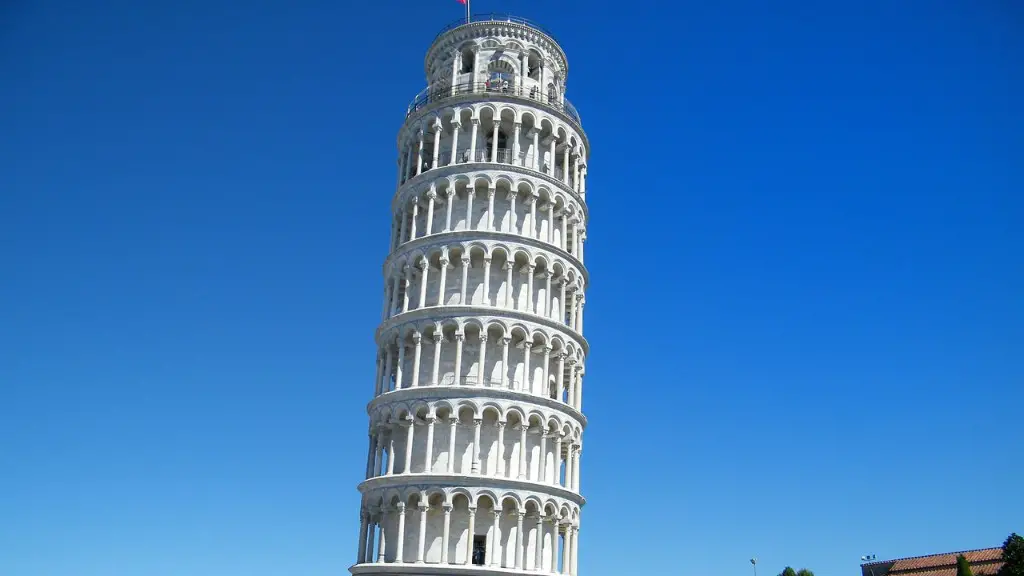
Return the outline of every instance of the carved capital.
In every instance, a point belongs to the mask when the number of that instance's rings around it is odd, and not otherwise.
[[[422,336],[420,332],[416,331],[415,330],[412,334],[412,339],[414,343],[418,344],[422,341]]]

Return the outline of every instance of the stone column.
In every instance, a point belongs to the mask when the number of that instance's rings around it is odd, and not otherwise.
[[[487,231],[494,231],[494,200],[496,192],[496,184],[491,184],[488,189],[487,196],[488,194],[488,207],[486,227]]]
[[[509,365],[509,345],[511,341],[510,337],[505,336],[501,338],[502,350],[502,387],[508,389],[514,388],[509,381],[508,371]]]
[[[411,143],[407,143],[407,158],[406,163],[404,169],[403,178],[403,182],[409,179],[410,176],[410,172],[412,172],[411,165],[413,161],[413,157],[415,153],[414,147]]]
[[[455,194],[454,187],[449,186],[445,188],[446,206],[446,219],[444,232],[449,232],[452,228],[452,218],[453,206],[455,198]]]
[[[584,310],[585,298],[581,297],[578,305],[577,322],[576,331],[582,334],[583,330],[583,314]]]
[[[563,398],[564,386],[563,387],[565,362],[567,354],[563,351],[558,354],[558,371],[556,377],[556,387],[557,401],[563,402]]]
[[[472,183],[466,187],[467,195],[466,224],[466,230],[473,230],[476,228],[473,224],[473,202],[475,195],[475,188]]]
[[[530,366],[530,356],[533,343],[529,341],[523,341],[524,359],[524,381],[522,390],[529,393],[532,393],[532,376]]]
[[[543,352],[543,382],[540,393],[543,397],[548,397],[550,386],[549,374],[550,354],[552,350],[552,346],[546,345],[542,348]]]
[[[417,264],[417,265],[420,270],[420,284],[418,308],[422,308],[427,306],[426,297],[428,283],[429,269],[429,263],[425,257],[422,257]]]
[[[570,406],[575,407],[574,405],[576,393],[576,371],[579,367],[574,360],[570,360],[569,386],[566,403]]]
[[[404,563],[404,558],[405,518],[406,504],[402,502],[397,503],[398,521],[398,530],[396,546],[396,556],[395,563]]]
[[[543,516],[539,510],[536,517],[536,525],[535,536],[536,540],[535,549],[535,563],[534,570],[539,572],[543,570],[543,544],[544,540],[543,525]]]
[[[573,476],[573,449],[574,445],[570,438],[566,453],[565,478],[564,487],[569,490],[572,490],[574,485]]]
[[[570,182],[570,177],[569,179],[570,171],[570,151],[569,146],[567,142],[563,152],[563,183],[568,186]]]
[[[567,253],[571,253],[569,246],[567,233],[568,234],[567,224],[568,220],[568,216],[567,212],[563,209],[561,216],[561,239],[562,247]]]
[[[483,270],[484,274],[483,283],[483,304],[487,306],[491,306],[490,297],[490,283],[489,278],[492,259],[488,254],[484,258],[484,265]]]
[[[414,352],[411,387],[419,387],[419,379],[422,345],[422,335],[418,332],[413,332],[412,336],[414,344]]]
[[[457,163],[459,133],[461,128],[461,123],[456,119],[452,124],[452,133],[451,156],[449,165],[453,165]]]
[[[527,278],[527,312],[532,313],[536,313],[534,305],[534,275],[536,264],[531,263],[526,266]]]
[[[547,205],[547,219],[548,223],[547,230],[547,239],[546,237],[548,243],[554,244],[554,233],[553,231],[555,223],[554,214],[554,203],[549,201]]]
[[[471,470],[472,474],[479,474],[481,465],[480,458],[480,442],[482,419],[478,418],[474,418],[473,423],[474,430],[473,449],[473,458]]]
[[[556,154],[556,149],[557,139],[553,134],[550,139],[550,158],[547,172],[549,176],[553,177],[555,176]]]
[[[424,237],[432,234],[434,210],[435,208],[435,203],[437,196],[434,186],[433,185],[426,195],[428,200]]]
[[[469,514],[468,529],[468,536],[466,546],[466,555],[463,564],[468,566],[472,564],[473,543],[475,532],[475,515],[476,507],[471,505],[468,509]]]
[[[460,305],[470,305],[467,300],[468,278],[469,269],[471,262],[470,256],[464,253],[460,259],[462,266],[462,280],[460,288]]]
[[[579,540],[579,526],[574,526],[572,530],[572,540],[573,538],[572,553],[571,574],[576,575],[578,572],[578,562]]]
[[[523,529],[525,513],[521,511],[517,511],[517,524],[516,541],[515,545],[516,549],[515,560],[515,568],[519,570],[523,569],[525,539],[523,536]]]
[[[450,533],[452,505],[448,503],[443,504],[444,518],[442,539],[441,564],[449,564],[449,549]]]
[[[575,330],[576,322],[576,314],[577,310],[576,303],[576,299],[577,295],[575,291],[569,296],[570,301],[569,306],[569,327]]]
[[[580,478],[579,469],[580,465],[581,449],[579,445],[574,446],[573,469],[573,485],[572,490],[579,492],[580,488]]]
[[[400,215],[401,220],[399,233],[400,237],[399,244],[403,243],[407,241],[407,232],[408,216],[403,208]]]
[[[433,415],[429,415],[426,417],[427,425],[426,452],[424,473],[432,473],[434,431],[434,426],[437,418]]]
[[[538,306],[538,311],[537,313],[546,317],[550,317],[550,311],[552,300],[552,281],[553,273],[550,268],[544,271],[543,275],[545,279],[545,297]]]
[[[433,151],[432,168],[435,169],[439,167],[440,138],[442,130],[442,126],[438,120],[433,127],[434,136]]]
[[[496,509],[493,513],[493,546],[489,547],[491,550],[491,568],[499,568],[502,566],[501,557],[498,548],[500,541],[501,532],[500,531],[500,521],[501,511]]]
[[[450,475],[454,473],[454,466],[457,429],[458,425],[458,415],[449,415],[449,422],[450,428],[448,452],[447,473]]]
[[[571,526],[567,523],[565,526],[565,533],[562,560],[562,568],[561,573],[566,575],[570,574],[572,550]]]
[[[480,345],[479,358],[479,364],[477,374],[477,386],[486,386],[485,378],[486,374],[485,366],[486,358],[487,336],[486,332],[481,332],[479,336]]]
[[[516,199],[519,193],[515,190],[511,190],[506,197],[510,204],[509,213],[508,228],[507,232],[515,234],[519,234],[519,232],[516,228]]]
[[[376,440],[374,449],[372,475],[374,477],[382,475],[383,456],[386,448],[385,441],[385,430],[378,426],[375,432],[375,436]]]
[[[371,478],[373,475],[373,467],[376,459],[377,437],[375,431],[371,429],[368,434],[369,440],[369,444],[365,478]]]
[[[372,563],[376,561],[376,545],[375,540],[378,524],[378,520],[376,515],[371,516],[367,537],[368,539],[367,545],[364,551],[365,555],[365,562]]]
[[[428,503],[423,501],[423,495],[421,495],[421,499],[419,502],[417,507],[419,512],[419,525],[418,546],[416,563],[420,564],[424,563],[425,549],[425,536],[427,521]]]
[[[576,376],[576,381],[574,402],[574,406],[577,410],[582,411],[581,400],[582,402],[582,383],[583,375],[584,371],[582,365]]]
[[[498,461],[495,469],[499,477],[507,477],[504,461],[504,434],[506,423],[505,421],[497,421],[496,424],[498,430],[497,447],[497,457]]]
[[[402,312],[403,314],[409,310],[410,298],[409,294],[411,286],[411,266],[405,265],[402,270],[403,272],[402,285],[404,289],[403,291]]]
[[[380,528],[380,533],[377,563],[381,563],[382,564],[386,562],[386,532],[385,528],[387,523],[388,510],[386,508],[382,508],[381,517],[379,524]]]
[[[479,120],[475,118],[471,120],[471,133],[470,156],[470,162],[477,162],[476,149],[478,134]]]
[[[499,136],[500,120],[496,119],[493,123],[492,149],[491,154],[491,162],[498,162],[498,150]]]
[[[405,345],[400,336],[398,343],[398,356],[397,365],[395,368],[395,390],[399,390],[402,389],[403,372],[405,355]]]
[[[447,247],[443,247],[441,256],[439,262],[440,270],[439,289],[436,304],[437,306],[441,306],[445,304],[447,272],[449,268],[450,262],[448,255]]]
[[[546,483],[546,460],[547,444],[546,446],[547,434],[543,424],[540,433],[540,456],[539,467],[538,482],[542,483]]]
[[[533,156],[532,168],[536,171],[540,171],[540,163],[539,156],[540,158],[539,145],[539,131],[536,127],[531,130],[533,139]]]
[[[506,261],[503,268],[506,272],[506,307],[510,309],[514,309],[513,294],[513,283],[512,285],[513,276],[512,272],[514,267],[512,263],[508,261]]]
[[[520,447],[519,454],[520,458],[518,475],[518,479],[523,480],[528,480],[527,461],[527,456],[528,446],[527,441],[528,423],[521,423],[519,427],[520,435]]]
[[[384,393],[390,391],[394,367],[393,364],[394,362],[392,353],[390,349],[390,343],[386,343],[385,354],[386,359],[384,381],[382,385]]]
[[[413,445],[415,425],[415,417],[410,415],[409,419],[406,424],[407,426],[407,433],[403,474],[408,474],[412,473],[412,461]]]
[[[465,336],[463,332],[456,332],[455,336],[456,344],[455,371],[454,369],[455,384],[453,385],[459,386],[462,382],[461,367],[463,343]]]
[[[524,234],[531,239],[539,237],[539,231],[537,225],[537,196],[531,195],[527,199],[530,211],[530,226],[527,234]]]
[[[360,511],[360,518],[361,522],[357,556],[357,564],[361,564],[365,562],[366,558],[366,550],[368,526],[369,525],[368,512],[364,509]]]
[[[375,386],[374,397],[378,396],[382,394],[384,364],[386,360],[384,358],[378,357],[377,366],[377,371],[375,377]]]
[[[416,161],[416,175],[422,174],[423,162],[423,154],[425,145],[424,140],[425,135],[423,129],[417,131],[418,141],[418,151]]]
[[[580,182],[580,160],[583,158],[579,155],[574,155],[576,160],[574,163],[573,184],[573,190],[579,194]]]
[[[560,313],[557,321],[563,324],[566,322],[565,315],[567,279],[563,273],[560,279],[560,296],[559,301]]]
[[[439,329],[433,333],[434,349],[431,386],[439,386],[439,373],[442,349],[441,344],[443,340],[443,335]]]
[[[555,449],[554,453],[555,459],[555,463],[554,484],[565,487],[562,483],[561,471],[562,463],[562,439],[560,431],[555,431]]]
[[[519,122],[514,122],[514,133],[512,146],[511,148],[512,160],[511,164],[518,166],[523,164],[520,159],[521,148],[520,150],[521,123]]]

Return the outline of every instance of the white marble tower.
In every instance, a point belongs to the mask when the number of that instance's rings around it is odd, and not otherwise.
[[[375,394],[369,405],[369,448],[361,497],[358,555],[351,574],[576,574],[580,517],[580,456],[586,420],[582,413],[582,384],[588,345],[583,336],[584,291],[589,280],[582,260],[587,221],[586,190],[588,143],[576,111],[565,98],[566,57],[549,32],[522,19],[490,16],[451,24],[436,37],[424,58],[428,88],[413,101],[398,136],[398,182],[392,205],[391,251],[385,262],[382,321],[375,335],[378,348]]]

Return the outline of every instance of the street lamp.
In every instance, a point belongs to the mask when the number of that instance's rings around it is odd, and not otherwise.
[[[750,563],[752,564],[753,568],[753,576],[757,576],[756,566],[757,562],[757,558],[755,557],[750,559]]]

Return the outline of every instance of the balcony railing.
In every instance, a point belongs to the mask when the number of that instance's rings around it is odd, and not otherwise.
[[[477,22],[506,22],[518,24],[530,27],[546,35],[553,40],[555,40],[554,35],[546,29],[539,25],[527,19],[508,14],[496,13],[485,13],[481,14],[473,14],[468,22],[465,18],[450,23],[440,30],[435,38],[435,42],[440,37],[449,31],[464,25]]]
[[[492,388],[506,388],[517,391],[520,387],[520,381],[511,379],[506,380],[489,378],[484,378],[482,385],[483,387]],[[474,376],[463,376],[459,378],[459,386],[481,386],[478,378]],[[440,386],[451,386],[455,385],[455,376],[451,373],[441,378]]]
[[[568,116],[578,125],[582,127],[581,120],[576,110],[568,100],[560,100],[556,95],[544,93],[540,86],[524,86],[520,84],[513,85],[504,80],[500,82],[477,82],[463,83],[452,86],[441,86],[429,87],[418,94],[408,108],[407,117],[417,111],[431,104],[443,101],[455,97],[470,94],[491,94],[516,97],[529,100],[564,113]]]
[[[534,154],[520,152],[518,164],[515,161],[515,156],[513,150],[508,148],[498,148],[496,163],[509,165],[519,165],[529,169],[534,169]],[[492,150],[488,147],[477,149],[473,155],[469,148],[457,152],[454,164],[461,164],[475,162],[483,163],[492,162]],[[451,152],[441,152],[438,156],[438,167],[444,167],[451,164]],[[432,153],[428,151],[425,155],[428,159],[423,163],[422,172],[426,172],[431,169],[432,161]],[[556,180],[563,181],[564,168],[556,164],[553,175]],[[412,166],[409,171],[402,180],[403,183],[416,175],[415,166]],[[548,167],[542,159],[538,171],[548,174]],[[571,184],[573,179],[570,174]]]

